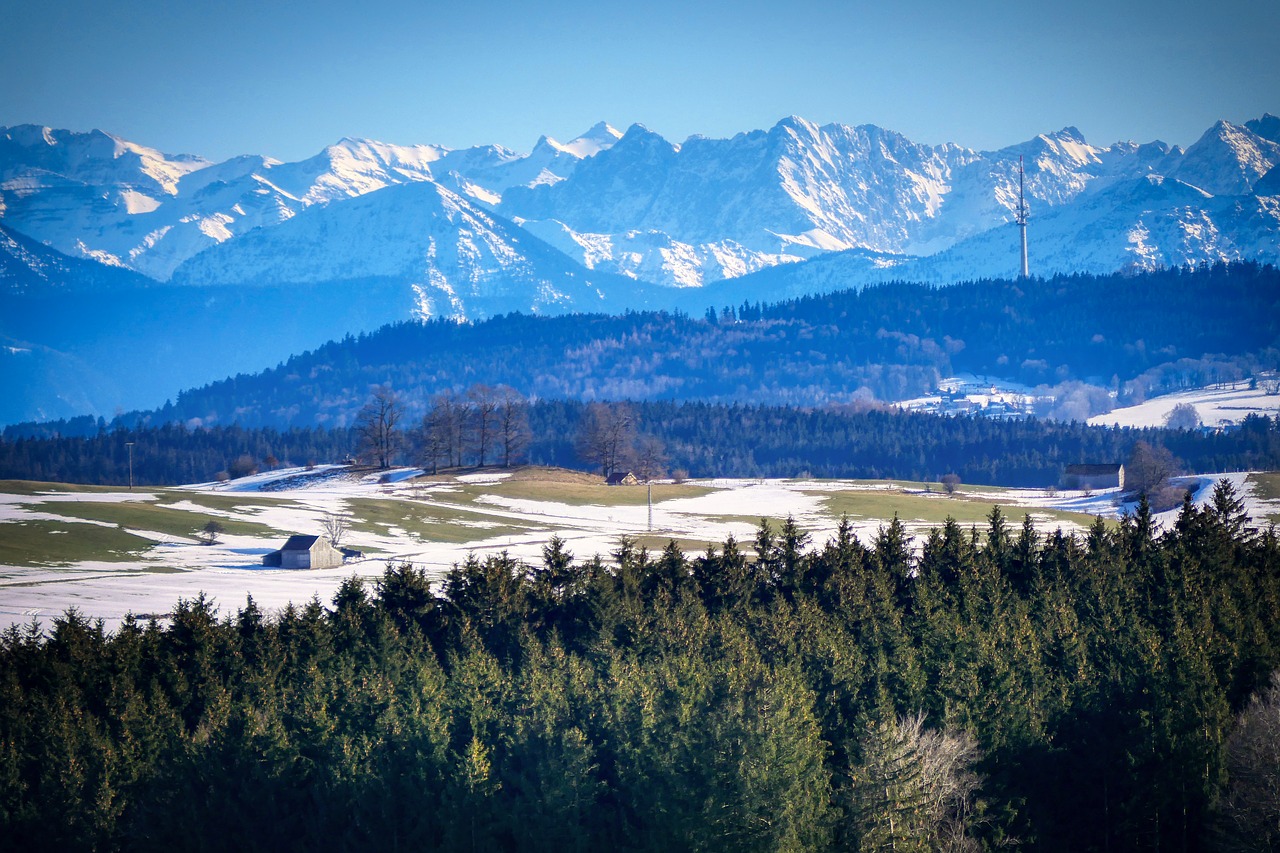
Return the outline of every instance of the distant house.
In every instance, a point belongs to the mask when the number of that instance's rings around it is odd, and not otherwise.
[[[1068,489],[1081,490],[1120,488],[1124,487],[1124,467],[1120,464],[1074,464],[1066,466],[1063,477],[1063,486]]]
[[[632,472],[616,472],[609,475],[606,480],[606,484],[610,486],[631,485],[636,485],[640,482]]]
[[[291,569],[313,569],[332,568],[342,565],[344,561],[344,554],[332,546],[328,540],[320,536],[295,535],[290,537],[281,549],[264,555],[262,565]]]

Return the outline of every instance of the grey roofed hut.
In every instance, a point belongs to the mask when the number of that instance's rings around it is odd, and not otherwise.
[[[263,557],[263,566],[276,566],[287,569],[312,569],[333,568],[343,565],[344,555],[332,546],[325,537],[310,535],[292,535],[280,550],[269,553]]]

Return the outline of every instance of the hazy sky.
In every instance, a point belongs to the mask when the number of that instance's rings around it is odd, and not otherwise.
[[[984,0],[940,2],[697,2],[484,2],[279,3],[261,0],[199,4],[164,0],[0,0],[0,125],[35,123],[80,130],[97,128],[173,153],[196,153],[216,160],[246,152],[297,160],[344,136],[459,147],[494,142],[525,152],[543,132],[565,142],[603,118],[621,129],[638,121],[676,142],[694,134],[718,137],[769,126],[790,113],[822,123],[877,124],[929,144],[950,141],[987,150],[1074,124],[1096,145],[1127,139],[1189,145],[1219,117],[1238,122],[1280,110],[1280,7],[1278,0],[1173,1],[1073,0],[1052,5]]]

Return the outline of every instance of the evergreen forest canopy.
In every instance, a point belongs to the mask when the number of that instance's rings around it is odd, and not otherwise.
[[[1038,420],[1009,421],[844,408],[805,410],[795,408],[662,402],[588,405],[571,401],[541,401],[526,405],[527,439],[511,462],[600,469],[598,459],[585,457],[580,438],[593,407],[625,410],[632,421],[628,447],[656,444],[658,458],[646,474],[660,478],[680,471],[691,477],[797,477],[899,479],[931,482],[953,473],[964,483],[1044,488],[1062,484],[1063,468],[1071,463],[1126,462],[1139,442],[1166,450],[1187,471],[1197,473],[1280,469],[1280,420],[1251,414],[1236,431],[1206,434],[1190,430],[1109,428]],[[95,431],[86,437],[59,435],[66,423],[7,429],[0,441],[0,479],[70,482],[97,485],[128,484],[131,472],[137,484],[170,485],[212,481],[221,474],[234,477],[276,467],[340,461],[365,450],[355,428],[274,430],[221,427],[189,429],[181,425]],[[434,468],[437,462],[424,435],[432,421],[406,419],[395,433],[391,462]],[[463,432],[456,450],[458,465],[477,465],[473,433]],[[617,468],[639,465],[635,454],[615,459]],[[504,464],[503,454],[491,450],[488,462]]]
[[[1272,793],[1280,775],[1280,681],[1266,688],[1280,661],[1280,543],[1273,532],[1250,534],[1239,498],[1224,483],[1204,510],[1186,503],[1173,529],[1157,531],[1145,504],[1113,529],[1098,521],[1083,539],[1013,526],[995,507],[981,536],[950,522],[928,533],[918,554],[896,518],[865,547],[845,527],[816,549],[794,524],[759,529],[750,560],[733,540],[693,557],[672,545],[655,555],[621,537],[612,558],[576,559],[554,538],[534,566],[501,555],[470,559],[449,572],[438,591],[413,567],[391,565],[372,587],[353,577],[333,597],[268,615],[252,602],[224,615],[205,597],[181,602],[166,623],[129,621],[114,635],[70,611],[50,630],[12,628],[0,638],[0,832],[14,849],[119,850],[863,850],[976,850],[1012,846],[1048,851],[1277,849],[1280,821]]]
[[[900,400],[932,391],[940,379],[963,371],[1054,388],[1066,400],[1073,383],[1087,382],[1096,390],[1046,413],[1063,420],[1082,419],[1109,404],[1106,390],[1118,391],[1123,402],[1137,402],[1152,394],[1245,378],[1280,367],[1280,272],[1275,267],[1236,263],[1126,275],[1077,275],[1022,281],[980,281],[939,287],[898,282],[767,305],[746,304],[709,309],[704,316],[662,312],[544,317],[509,315],[470,325],[443,320],[387,326],[376,332],[332,342],[259,374],[238,376],[178,394],[177,400],[154,412],[129,414],[121,423],[303,427],[349,427],[374,386],[388,385],[402,395],[412,415],[420,416],[431,396],[480,384],[510,386],[531,399],[666,400],[813,406],[863,399]]]

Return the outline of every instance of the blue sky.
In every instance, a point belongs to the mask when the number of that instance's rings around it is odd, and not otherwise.
[[[458,147],[495,142],[526,152],[542,132],[566,141],[602,118],[621,128],[638,121],[676,142],[694,134],[719,137],[770,125],[792,113],[822,123],[877,124],[926,143],[954,142],[987,150],[1074,124],[1096,145],[1127,139],[1189,145],[1219,117],[1237,122],[1280,110],[1280,4],[1273,0],[1174,2],[1076,0],[1052,6],[983,0],[971,2],[634,2],[408,2],[286,4],[268,1],[208,3],[0,0],[4,47],[0,54],[0,125],[32,123],[83,130],[97,127],[161,150],[219,158],[258,152],[286,160],[302,159],[344,135]]]

